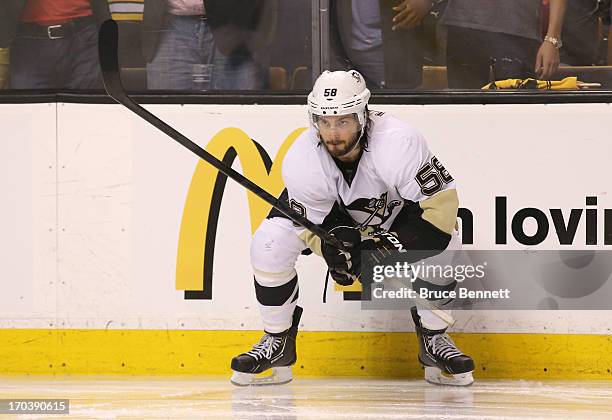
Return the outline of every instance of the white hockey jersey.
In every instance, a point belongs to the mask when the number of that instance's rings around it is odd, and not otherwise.
[[[381,112],[370,111],[370,124],[367,150],[363,152],[350,186],[324,145],[320,145],[316,132],[311,129],[304,132],[292,145],[283,162],[282,173],[291,207],[316,224],[321,224],[336,202],[346,209],[355,222],[362,226],[370,226],[388,230],[407,199],[416,203],[429,198],[442,191],[455,188],[455,182],[445,168],[430,151],[422,134],[403,121]]]

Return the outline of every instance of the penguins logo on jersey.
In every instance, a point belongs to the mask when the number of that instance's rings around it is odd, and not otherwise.
[[[391,216],[394,209],[402,203],[400,200],[393,200],[387,204],[388,192],[384,192],[379,198],[360,198],[345,206],[347,210],[353,213],[356,212],[364,213],[363,217],[352,217],[356,219],[366,219],[359,224],[362,226],[367,226],[378,227],[385,223]]]

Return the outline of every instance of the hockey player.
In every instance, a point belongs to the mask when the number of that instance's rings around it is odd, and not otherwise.
[[[418,255],[414,260],[438,254],[445,250],[453,237],[457,217],[458,201],[454,180],[435,156],[430,152],[422,135],[409,125],[382,112],[369,111],[367,106],[370,95],[363,78],[356,70],[323,73],[317,80],[308,98],[310,126],[292,145],[283,162],[282,172],[290,207],[352,246],[349,252],[344,252],[320,241],[316,236],[273,210],[255,233],[251,247],[251,262],[254,270],[255,290],[266,334],[251,350],[231,359],[232,382],[237,385],[285,383],[292,379],[291,367],[296,361],[296,334],[302,310],[298,305],[298,276],[295,269],[296,260],[303,251],[309,249],[325,258],[332,278],[341,285],[351,284],[361,276],[363,251],[368,250],[389,254],[398,247]],[[418,359],[425,367],[425,379],[437,384],[468,385],[472,383],[473,360],[459,351],[446,332],[448,325],[428,309],[414,307],[412,313],[420,348]],[[264,378],[255,376],[270,369],[273,374]],[[452,289],[456,282],[437,286]]]

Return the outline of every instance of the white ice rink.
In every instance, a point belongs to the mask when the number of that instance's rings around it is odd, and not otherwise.
[[[35,398],[70,398],[70,415],[55,417],[47,415],[25,416],[21,418],[140,419],[146,418],[165,419],[324,419],[510,419],[514,418],[545,419],[612,419],[612,382],[562,381],[549,382],[478,380],[472,387],[456,388],[431,385],[418,380],[318,379],[296,379],[289,385],[239,388],[231,385],[226,378],[137,378],[29,379],[0,377],[0,399]]]

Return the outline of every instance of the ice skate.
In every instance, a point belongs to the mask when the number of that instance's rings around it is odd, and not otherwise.
[[[231,378],[232,383],[239,386],[258,385],[269,385],[284,384],[292,381],[292,366],[297,360],[296,346],[295,342],[300,318],[303,310],[297,305],[293,314],[292,325],[287,331],[274,335],[266,333],[254,347],[249,351],[233,358],[231,362],[231,368],[234,372]],[[258,375],[271,369],[271,375],[265,376]]]
[[[424,366],[425,372],[425,380],[430,383],[442,385],[464,386],[471,385],[473,381],[472,373],[474,369],[474,363],[472,358],[462,353],[456,346],[450,337],[446,333],[446,329],[438,330],[429,330],[422,326],[416,307],[412,307],[411,311],[416,328],[417,337],[419,342],[419,362]]]

